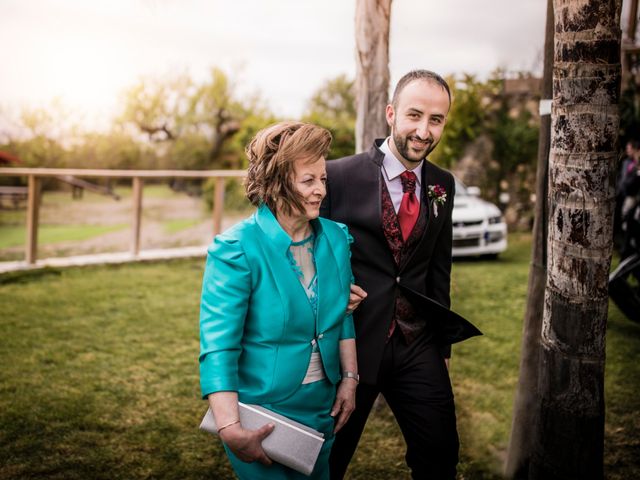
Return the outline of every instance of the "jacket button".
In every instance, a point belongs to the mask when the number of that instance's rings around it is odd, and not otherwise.
[[[317,338],[320,339],[324,338],[323,337],[323,334],[321,334],[323,333],[319,334]]]
[[[399,285],[401,278],[401,277],[400,276],[396,277],[396,283],[398,283]]]

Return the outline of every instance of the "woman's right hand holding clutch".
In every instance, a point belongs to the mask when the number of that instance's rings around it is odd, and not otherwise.
[[[261,443],[274,429],[274,424],[267,424],[256,430],[243,429],[239,422],[219,432],[220,438],[239,459],[245,462],[251,463],[257,461],[265,465],[271,465],[272,462],[262,448]]]
[[[240,422],[237,391],[219,391],[208,396],[209,404],[217,424],[219,437],[240,460],[249,463],[256,461],[269,466],[272,462],[263,450],[261,443],[275,428],[274,424],[269,423],[256,430],[244,429]]]

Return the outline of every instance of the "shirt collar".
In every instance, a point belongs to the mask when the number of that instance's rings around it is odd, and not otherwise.
[[[403,173],[407,169],[397,158],[391,150],[389,144],[391,137],[387,137],[379,148],[384,154],[383,165],[383,169],[388,181],[392,181]],[[417,183],[420,187],[422,176],[421,177],[424,161],[421,161],[418,166],[411,170],[417,176]]]
[[[286,252],[289,248],[292,242],[290,237],[278,222],[275,216],[266,204],[262,204],[258,208],[255,214],[256,222],[260,228],[273,243],[278,251]],[[310,221],[317,239],[323,235],[323,228],[319,219],[315,219]]]

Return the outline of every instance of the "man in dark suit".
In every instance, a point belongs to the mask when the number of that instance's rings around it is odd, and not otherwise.
[[[391,130],[390,138],[376,140],[370,151],[327,163],[328,189],[321,215],[346,224],[355,240],[352,246],[352,267],[357,284],[367,292],[367,298],[354,313],[360,382],[356,398],[356,409],[348,422],[338,434],[331,455],[331,479],[342,478],[356,447],[375,399],[382,392],[398,422],[407,444],[406,460],[414,479],[455,479],[459,447],[453,397],[448,371],[450,348],[442,334],[443,314],[449,309],[452,235],[452,212],[455,186],[452,174],[425,160],[441,139],[451,102],[449,87],[439,75],[424,69],[406,74],[397,85],[390,105],[386,109],[386,118]]]

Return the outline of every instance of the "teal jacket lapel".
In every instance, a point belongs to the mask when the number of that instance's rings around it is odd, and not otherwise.
[[[330,312],[334,307],[330,300],[331,299],[339,298],[339,293],[349,286],[344,286],[340,273],[334,251],[328,237],[323,230],[320,221],[315,221],[314,225],[317,237],[315,247],[315,256],[317,263],[318,291],[319,302],[318,305],[318,318],[316,328],[317,331],[323,331],[326,327],[322,324],[323,320],[331,318]]]
[[[256,222],[260,229],[267,239],[261,246],[267,253],[267,264],[272,274],[276,287],[285,306],[285,312],[292,312],[297,310],[302,306],[306,313],[313,314],[312,310],[303,288],[288,259],[287,252],[291,244],[291,239],[278,222],[274,215],[266,205],[261,205],[255,213]],[[284,323],[288,323],[288,317]]]
[[[268,240],[263,248],[271,251],[268,263],[280,295],[290,312],[296,308],[291,302],[304,301],[311,313],[311,306],[306,298],[306,294],[287,258],[287,252],[291,243],[291,239],[281,226],[269,208],[263,205],[256,212],[256,222]],[[312,223],[316,235],[314,255],[318,263],[316,267],[318,283],[318,317],[316,325],[316,331],[323,331],[322,319],[332,318],[329,313],[333,306],[330,302],[331,298],[336,298],[339,292],[349,288],[349,286],[343,284],[337,262],[329,239],[325,232],[321,222],[313,219]]]

